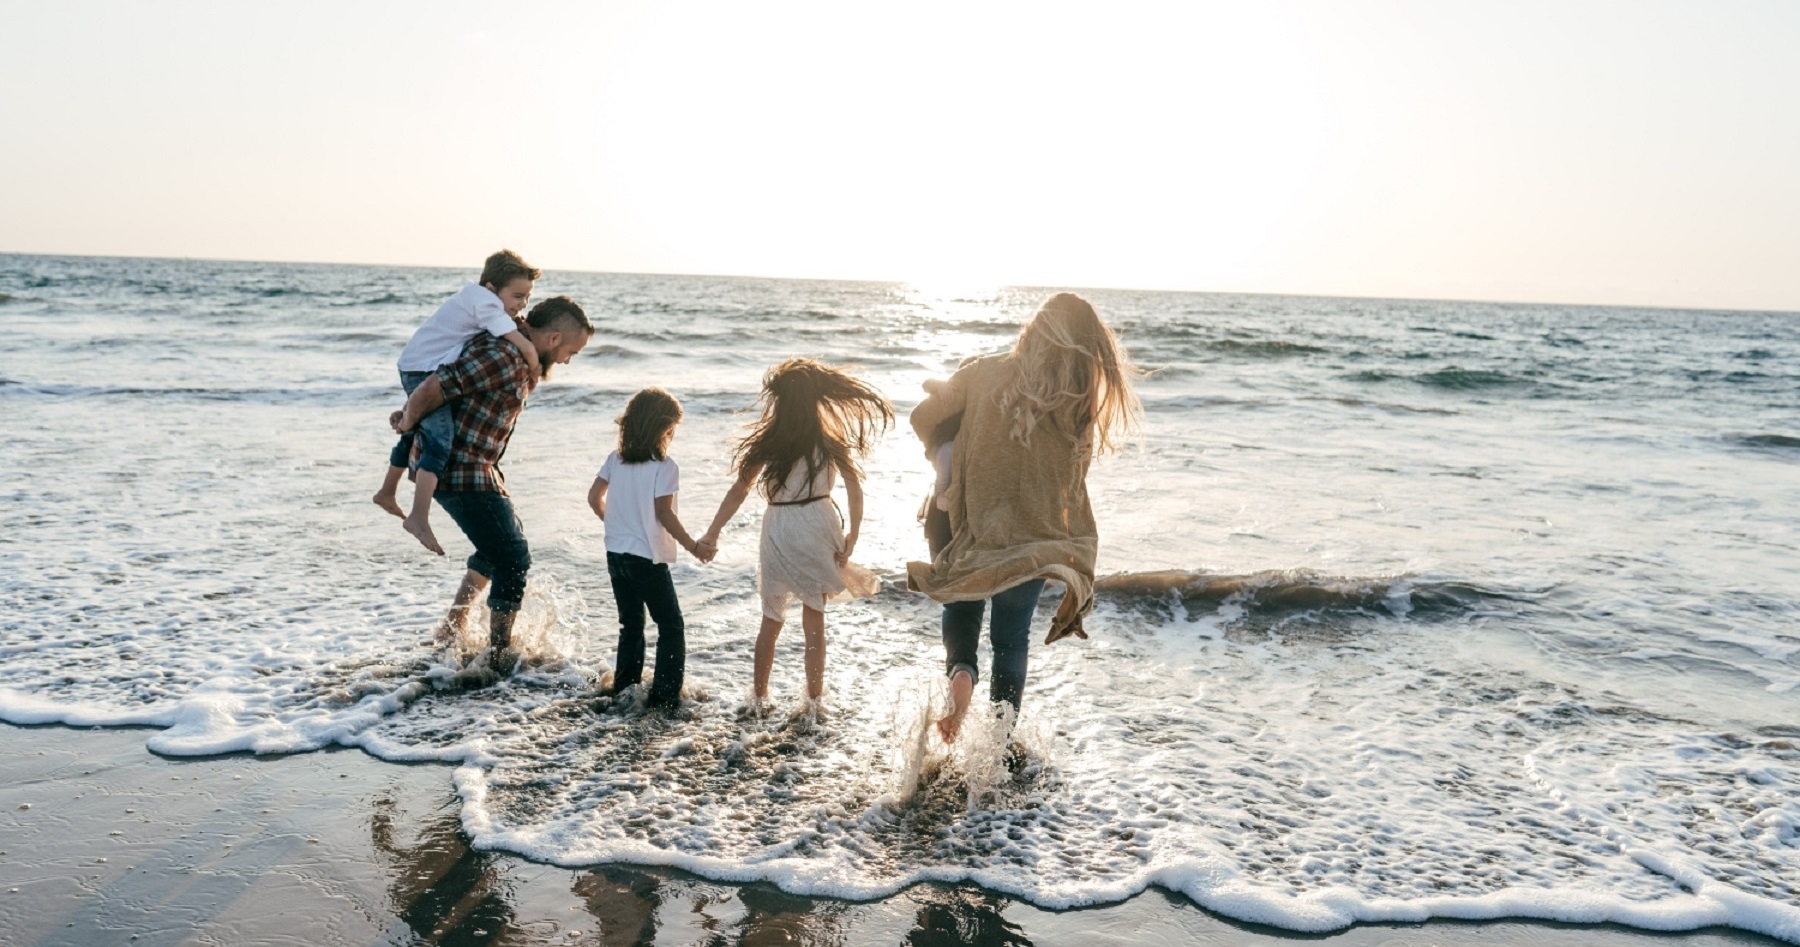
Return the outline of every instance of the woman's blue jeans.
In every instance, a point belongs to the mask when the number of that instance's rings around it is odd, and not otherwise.
[[[992,603],[989,633],[992,649],[990,700],[1011,703],[1016,713],[1020,708],[1028,661],[1031,620],[1045,583],[1040,577],[997,593],[988,600],[951,603],[943,605],[942,634],[945,647],[947,675],[953,675],[959,670],[967,672],[975,683],[980,679],[975,666],[982,616],[988,602]]]

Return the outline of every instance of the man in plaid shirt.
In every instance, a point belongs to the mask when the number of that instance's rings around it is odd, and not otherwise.
[[[437,631],[440,643],[459,639],[466,624],[468,607],[483,588],[489,587],[491,666],[504,673],[518,663],[511,645],[511,629],[523,596],[531,558],[522,525],[515,514],[499,465],[519,414],[540,378],[548,378],[553,365],[566,363],[585,346],[595,330],[581,306],[561,295],[533,306],[521,330],[538,352],[538,364],[530,364],[515,346],[484,333],[470,340],[457,360],[442,366],[416,388],[401,411],[390,420],[402,434],[427,413],[446,402],[451,404],[457,429],[445,472],[434,497],[476,547],[448,615]]]

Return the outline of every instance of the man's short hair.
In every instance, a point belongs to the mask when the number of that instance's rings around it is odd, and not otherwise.
[[[528,264],[517,254],[511,250],[503,249],[487,257],[480,279],[481,284],[492,287],[496,292],[505,287],[514,280],[522,277],[535,281],[541,277],[541,270]]]
[[[579,330],[590,337],[596,329],[580,305],[568,296],[556,296],[544,300],[532,307],[527,316],[527,324],[533,328],[567,332]]]

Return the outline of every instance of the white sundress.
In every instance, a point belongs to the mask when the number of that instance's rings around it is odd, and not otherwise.
[[[759,553],[758,586],[765,618],[783,622],[791,600],[797,598],[803,605],[823,612],[826,601],[846,601],[873,595],[880,589],[880,579],[873,572],[852,562],[839,567],[835,557],[842,548],[844,524],[830,495],[836,479],[835,467],[825,463],[807,483],[805,463],[797,463],[768,507],[763,518]],[[799,505],[789,501],[819,498]]]

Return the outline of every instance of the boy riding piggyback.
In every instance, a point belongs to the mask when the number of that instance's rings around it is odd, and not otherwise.
[[[397,361],[403,389],[408,395],[440,366],[455,361],[470,340],[483,333],[506,340],[519,349],[528,364],[537,365],[539,356],[530,341],[521,333],[518,321],[542,272],[509,250],[500,250],[486,259],[479,282],[464,286],[416,330]],[[428,524],[432,498],[446,466],[455,434],[454,415],[447,404],[424,416],[412,431],[402,434],[390,454],[389,469],[372,502],[403,520],[403,527],[429,551],[444,555]],[[420,444],[411,512],[404,511],[397,501],[397,485],[410,466],[415,437]]]

